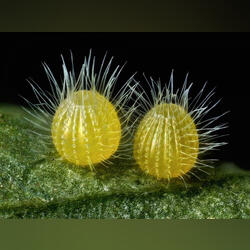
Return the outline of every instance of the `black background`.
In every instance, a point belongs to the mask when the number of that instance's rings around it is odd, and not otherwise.
[[[1,33],[2,52],[0,56],[0,80],[1,84],[0,95],[0,103],[5,102],[25,105],[19,95],[22,95],[31,101],[36,102],[34,95],[26,80],[29,76],[36,81],[44,89],[48,89],[48,82],[41,63],[45,61],[50,67],[58,80],[62,77],[61,62],[60,54],[64,56],[66,63],[70,64],[70,49],[73,53],[76,72],[80,68],[84,57],[89,54],[90,47],[100,64],[106,50],[109,56],[114,56],[114,65],[127,63],[121,75],[121,80],[127,80],[134,72],[138,72],[135,78],[144,84],[143,71],[147,76],[151,76],[156,79],[160,78],[163,82],[167,82],[173,68],[175,88],[181,88],[187,71],[189,74],[189,82],[195,82],[190,95],[195,96],[204,83],[208,80],[207,92],[216,86],[215,100],[222,98],[221,103],[210,115],[217,115],[225,111],[231,111],[220,122],[228,122],[229,128],[223,132],[230,135],[224,138],[229,143],[216,153],[216,157],[224,161],[232,161],[238,164],[243,168],[249,168],[248,159],[249,151],[248,142],[249,124],[248,120],[249,114],[249,95],[248,86],[250,82],[249,72],[250,48],[250,39],[248,33]]]

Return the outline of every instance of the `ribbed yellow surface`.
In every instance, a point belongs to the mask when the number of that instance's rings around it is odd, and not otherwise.
[[[139,124],[134,140],[134,156],[138,164],[143,171],[158,178],[165,178],[169,179],[183,175],[189,171],[194,165],[197,159],[199,148],[199,140],[197,130],[193,120],[191,117],[183,107],[179,105],[171,103],[170,104],[162,103],[152,108],[145,116]]]
[[[93,90],[79,90],[81,91],[74,92],[61,102],[57,109],[53,119],[51,131],[54,144],[61,157],[77,165],[85,166],[101,162],[109,158],[118,148],[121,136],[121,124],[114,106],[103,96]]]

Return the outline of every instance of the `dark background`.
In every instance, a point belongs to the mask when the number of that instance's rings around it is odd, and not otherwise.
[[[168,82],[172,69],[174,69],[174,82],[176,88],[181,88],[186,74],[189,71],[189,82],[194,82],[190,96],[195,96],[206,81],[208,81],[207,92],[216,86],[216,93],[214,101],[222,98],[221,103],[210,114],[214,116],[226,111],[231,111],[220,122],[228,122],[229,128],[222,132],[229,135],[224,138],[229,143],[216,153],[216,157],[224,161],[232,161],[238,164],[243,168],[249,168],[248,159],[249,150],[247,146],[249,126],[248,118],[249,114],[249,94],[248,87],[250,83],[249,70],[250,48],[250,36],[246,33],[1,33],[0,38],[2,42],[2,52],[0,58],[0,80],[1,84],[0,97],[0,102],[6,102],[21,105],[25,104],[19,95],[22,95],[34,103],[36,99],[26,80],[30,77],[40,84],[43,89],[48,89],[49,85],[41,64],[44,60],[50,67],[58,80],[62,77],[61,62],[60,56],[62,53],[66,61],[70,66],[70,49],[73,53],[76,72],[80,69],[84,56],[88,55],[91,48],[99,64],[107,50],[109,56],[114,56],[114,65],[127,63],[120,79],[127,80],[133,73],[137,72],[136,79],[145,84],[142,72],[157,79],[161,78],[162,82]]]

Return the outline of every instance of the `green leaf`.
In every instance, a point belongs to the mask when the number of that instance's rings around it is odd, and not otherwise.
[[[78,167],[61,160],[54,149],[46,149],[41,139],[31,133],[32,126],[25,121],[23,113],[19,107],[0,104],[0,218],[7,218],[250,218],[250,201],[249,197],[250,185],[250,176],[249,172],[241,170],[232,163],[225,163],[217,167],[207,176],[198,174],[203,180],[187,179],[186,188],[180,180],[173,180],[170,184],[166,181],[158,180],[142,173],[133,161],[113,160],[113,164],[109,166],[96,166],[95,172],[91,172],[88,168]]]

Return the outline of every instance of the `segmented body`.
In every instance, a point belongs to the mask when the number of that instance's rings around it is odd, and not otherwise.
[[[194,122],[192,118],[182,106],[171,103],[162,103],[155,106],[150,110],[146,114],[139,124],[134,140],[134,156],[140,168],[147,173],[158,178],[166,178],[168,179],[181,176],[188,172],[195,165],[199,149],[199,140],[197,130]]]
[[[96,163],[99,163],[109,158],[118,148],[121,137],[121,124],[114,106],[103,96],[94,90],[80,90],[75,92],[70,93],[66,99],[62,101],[58,107],[54,116],[51,129],[53,142],[58,152],[62,158],[77,165],[85,166],[89,165],[90,166]]]

